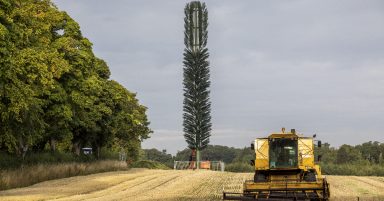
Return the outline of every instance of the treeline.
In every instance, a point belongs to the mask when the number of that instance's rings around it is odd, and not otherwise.
[[[384,151],[384,143],[376,142],[369,141],[369,142],[354,146],[344,144],[338,148],[331,147],[329,143],[325,143],[320,149],[318,149],[320,155],[322,155],[322,161],[326,163],[343,164],[354,163],[358,163],[367,164],[365,163],[374,164],[384,164],[384,159],[383,155]]]
[[[248,147],[242,148],[236,148],[218,145],[208,145],[205,149],[201,151],[201,160],[221,161],[225,162],[227,171],[240,172],[248,172],[253,170],[251,165],[250,167],[249,161],[253,159],[255,153]],[[179,152],[174,156],[170,154],[165,150],[160,151],[156,149],[144,149],[141,155],[144,160],[149,160],[156,161],[162,163],[173,169],[174,161],[188,161],[192,151],[187,148]]]
[[[315,147],[315,159],[318,155],[322,155],[320,163],[323,174],[340,175],[369,175],[384,176],[384,143],[374,142],[370,141],[368,142],[354,146],[344,144],[338,148],[331,147],[329,143],[322,144],[322,148]],[[254,152],[250,147],[238,148],[216,145],[209,145],[206,149],[202,151],[201,155],[203,160],[209,160],[224,161],[226,164],[226,171],[239,172],[253,172],[254,170],[249,162],[255,157]],[[143,154],[143,158],[160,162],[172,168],[173,166],[173,161],[178,160],[183,161],[188,160],[191,153],[191,149],[185,149],[179,152],[174,156],[166,153],[166,150],[160,151],[153,149],[146,149]]]
[[[324,174],[347,175],[369,175],[384,176],[384,159],[383,155],[384,151],[384,143],[368,141],[368,142],[354,146],[344,144],[338,148],[331,147],[330,144],[326,143],[319,149],[316,150],[318,154],[322,155],[321,162],[321,166]]]
[[[79,154],[82,147],[93,147],[95,155],[99,157],[101,148],[120,151],[122,149],[126,151],[129,160],[138,159],[141,140],[148,138],[151,131],[148,127],[149,122],[145,113],[147,108],[139,104],[135,94],[129,91],[116,81],[110,80],[110,71],[106,63],[94,55],[91,42],[81,34],[80,27],[67,13],[59,11],[49,0],[25,0],[21,1],[7,0],[0,0],[0,147],[0,152],[24,158],[27,153],[48,150]]]

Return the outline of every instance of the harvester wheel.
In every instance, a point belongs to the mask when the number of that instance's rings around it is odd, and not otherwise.
[[[323,195],[325,199],[323,200],[327,201],[329,200],[330,194],[329,184],[326,179],[325,177],[323,180],[324,195]]]
[[[259,173],[255,172],[254,178],[254,182],[266,182],[266,178],[265,174],[261,173]]]
[[[304,181],[311,182],[315,182],[316,181],[316,177],[314,172],[307,172],[304,177]]]

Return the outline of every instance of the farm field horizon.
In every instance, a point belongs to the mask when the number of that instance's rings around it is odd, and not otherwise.
[[[27,201],[48,200],[148,200],[221,200],[223,191],[234,192],[241,192],[244,180],[252,179],[254,173],[242,173],[220,172],[201,170],[152,170],[139,168],[126,171],[121,171],[101,173],[84,176],[79,176],[42,182],[28,187],[0,191],[0,201],[16,201],[23,200]],[[338,176],[328,175],[327,178],[331,185],[331,200],[356,200],[358,196],[361,200],[384,200],[384,177],[364,176]]]

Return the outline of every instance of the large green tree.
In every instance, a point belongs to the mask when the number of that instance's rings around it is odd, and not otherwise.
[[[109,81],[109,85],[114,95],[109,98],[113,100],[113,115],[114,113],[113,125],[115,136],[115,141],[118,146],[126,149],[128,158],[130,160],[137,160],[139,157],[139,151],[141,147],[141,142],[145,139],[149,138],[149,134],[153,132],[149,128],[149,122],[145,113],[147,109],[145,106],[138,104],[138,99],[136,98],[136,94],[132,93],[126,89],[118,83],[114,81]]]
[[[0,64],[1,68],[0,75],[0,85],[1,89],[0,96],[1,101],[0,105],[0,119],[1,123],[0,132],[0,144],[6,147],[9,152],[13,152],[24,157],[29,148],[44,137],[47,124],[44,120],[44,109],[47,104],[47,100],[45,96],[51,93],[55,86],[56,81],[60,78],[62,74],[68,71],[70,67],[68,63],[53,44],[56,25],[61,21],[61,15],[52,5],[49,1],[18,1],[2,0],[0,3],[0,36],[2,41],[0,55]]]
[[[345,145],[340,146],[340,147],[337,152],[336,158],[336,162],[339,164],[350,163],[356,162],[362,159],[361,153],[355,148],[353,146],[344,144]]]
[[[205,4],[198,1],[192,1],[194,2],[187,3],[185,9],[185,30],[184,34],[185,36],[184,43],[185,43],[183,67],[184,77],[183,81],[184,89],[183,123],[184,129],[184,136],[188,144],[189,148],[196,150],[197,156],[197,161],[201,160],[199,152],[208,146],[211,128],[211,117],[210,112],[211,104],[209,98],[210,75],[209,70],[209,64],[208,59],[209,55],[207,47],[208,29],[208,12]]]
[[[111,147],[117,144],[121,149],[125,149],[133,160],[137,158],[141,141],[149,137],[150,130],[145,107],[140,105],[134,94],[129,91],[115,81],[109,80],[110,72],[107,63],[93,55],[92,43],[82,35],[79,24],[72,19],[67,13],[60,11],[48,0],[25,0],[21,1],[7,0],[0,0],[0,147],[0,151],[5,151],[24,157],[28,150],[41,151],[49,147],[52,151],[56,150],[56,144],[66,144],[66,150],[72,149],[78,155],[81,147],[92,145],[98,156],[102,147]]]

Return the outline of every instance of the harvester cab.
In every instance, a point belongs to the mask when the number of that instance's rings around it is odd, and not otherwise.
[[[329,200],[330,193],[329,184],[321,174],[320,166],[315,162],[314,147],[314,137],[305,137],[296,133],[295,128],[288,132],[283,128],[281,133],[274,133],[264,138],[258,138],[252,143],[251,147],[255,152],[255,159],[250,162],[254,166],[255,172],[253,180],[248,180],[243,183],[243,193],[237,193],[223,192],[223,200],[311,200]],[[319,146],[322,146],[320,141]]]

